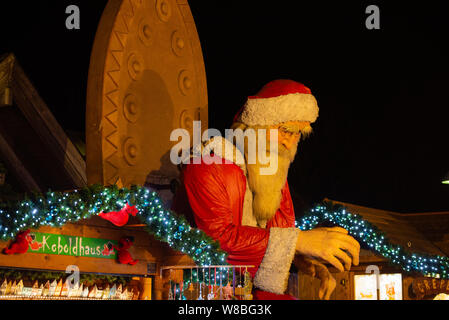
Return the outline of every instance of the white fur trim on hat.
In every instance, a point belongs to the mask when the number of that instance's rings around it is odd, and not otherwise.
[[[304,121],[315,122],[318,117],[319,110],[316,99],[312,94],[296,93],[292,93],[290,94],[267,98],[250,98],[245,105],[239,119],[239,121],[247,125],[274,125],[285,122],[292,121]]]

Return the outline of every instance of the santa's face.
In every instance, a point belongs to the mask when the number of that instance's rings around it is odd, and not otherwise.
[[[297,146],[302,134],[309,134],[311,129],[310,122],[306,121],[291,121],[283,123],[276,125],[270,126],[269,129],[278,129],[278,143],[279,147],[282,147],[288,150],[292,149],[295,146]],[[270,140],[270,135],[266,135],[269,142]]]
[[[294,159],[297,151],[299,140],[308,136],[312,131],[309,121],[290,121],[279,124],[265,127],[261,127],[267,130],[265,134],[260,135],[259,132],[260,127],[254,127],[256,134],[256,139],[266,139],[266,143],[265,143],[267,159],[273,159],[270,155],[276,156],[276,161],[281,163],[280,167],[271,174],[266,174],[269,175],[274,176],[280,171],[284,169],[287,164],[287,168]],[[277,150],[271,150],[272,147],[270,130],[276,130],[278,134],[276,139]],[[270,167],[272,163],[266,163],[261,167]],[[261,166],[258,162],[255,166]],[[247,146],[245,151],[249,150]]]

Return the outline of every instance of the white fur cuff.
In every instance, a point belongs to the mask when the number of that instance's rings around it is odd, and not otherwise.
[[[268,245],[264,257],[254,278],[254,286],[259,289],[277,294],[283,294],[287,288],[290,267],[294,257],[295,253],[297,239],[300,231],[298,228],[270,228],[270,233]]]

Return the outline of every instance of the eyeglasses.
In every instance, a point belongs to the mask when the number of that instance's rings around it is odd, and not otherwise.
[[[283,126],[282,126],[278,128],[279,131],[282,136],[287,137],[289,138],[293,136],[294,137],[299,137],[301,136],[301,132],[296,130],[295,131]]]

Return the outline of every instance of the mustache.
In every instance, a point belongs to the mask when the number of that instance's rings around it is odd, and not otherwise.
[[[278,157],[290,160],[290,162],[293,162],[296,156],[297,152],[298,145],[293,146],[289,149],[282,145],[279,145],[278,148],[277,153]],[[268,147],[267,149],[267,154],[268,156],[271,152]]]

